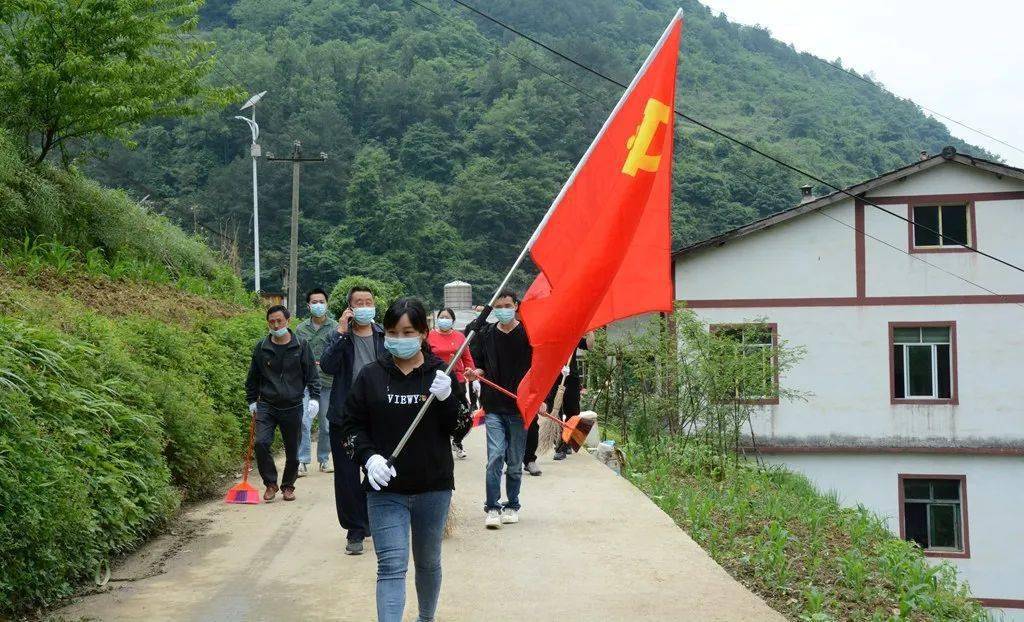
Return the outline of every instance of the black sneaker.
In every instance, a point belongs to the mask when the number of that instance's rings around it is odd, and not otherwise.
[[[349,540],[347,544],[345,552],[346,555],[362,555],[364,551],[364,547],[363,540]]]

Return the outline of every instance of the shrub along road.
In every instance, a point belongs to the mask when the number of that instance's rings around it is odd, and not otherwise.
[[[450,621],[543,619],[757,621],[784,620],[759,598],[737,583],[640,491],[585,454],[561,462],[543,461],[544,475],[524,481],[522,522],[491,533],[482,527],[484,446],[482,430],[476,429],[466,438],[470,458],[456,464],[455,531],[444,547],[444,580],[437,619]],[[215,500],[194,508],[185,517],[190,524],[204,524],[202,531],[184,543],[161,539],[114,570],[114,578],[143,576],[156,547],[178,551],[162,563],[164,573],[141,580],[111,583],[111,590],[85,598],[55,614],[66,619],[131,620],[374,620],[375,558],[370,545],[362,558],[342,555],[345,542],[335,518],[331,476],[316,472],[298,481],[296,502],[234,507]],[[415,595],[410,568],[406,619],[415,619]]]

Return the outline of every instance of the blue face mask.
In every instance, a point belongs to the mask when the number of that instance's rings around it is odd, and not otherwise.
[[[496,317],[500,323],[505,324],[512,322],[515,317],[515,309],[505,308],[498,308],[493,310]]]
[[[439,318],[437,321],[437,325],[440,330],[445,331],[451,330],[455,321],[447,318]]]
[[[422,349],[422,340],[418,337],[398,338],[387,336],[384,344],[387,351],[397,358],[402,359],[409,359]]]
[[[311,303],[309,307],[311,314],[316,317],[324,317],[327,312],[327,307],[326,303]]]
[[[273,329],[270,331],[272,335],[279,338],[285,336],[288,332],[289,328],[286,326],[278,329]]]
[[[353,309],[354,317],[356,322],[362,325],[368,325],[374,320],[376,312],[376,308],[372,306],[368,307],[357,307]]]

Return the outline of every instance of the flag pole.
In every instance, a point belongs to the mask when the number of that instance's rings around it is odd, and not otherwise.
[[[664,45],[677,21],[682,20],[683,10],[679,8],[653,48],[625,90],[593,140],[562,187],[512,266],[496,289],[490,300],[473,323],[474,327],[481,326],[485,323],[502,291],[506,288],[514,273],[520,266],[547,224],[564,195],[572,185],[578,173],[586,163],[613,119]],[[388,466],[393,466],[396,459],[421,421],[434,399],[434,395],[430,394],[388,459]],[[477,333],[475,328],[470,332],[447,366],[445,373],[450,375],[456,363]]]

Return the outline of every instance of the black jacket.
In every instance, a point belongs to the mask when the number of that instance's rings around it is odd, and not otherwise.
[[[352,368],[354,361],[354,344],[351,328],[347,334],[341,334],[336,332],[321,354],[320,365],[320,370],[324,373],[334,376],[334,380],[331,391],[330,403],[327,413],[328,420],[333,424],[340,425],[346,399],[352,385]],[[384,331],[382,327],[373,322],[372,327],[376,358],[386,355],[384,345]]]
[[[499,329],[496,323],[480,323],[478,319],[472,321],[467,327],[465,331],[467,335],[474,330],[478,331],[469,345],[474,362],[479,369],[483,370],[488,378],[493,381],[497,381],[501,362],[494,337]],[[518,406],[508,397],[486,385],[481,385],[480,404],[486,412],[504,412],[518,414]],[[519,383],[529,367],[527,363],[527,369],[523,369],[510,386],[503,387],[515,393],[517,391]],[[527,339],[526,350],[532,354],[532,348],[529,344]],[[523,329],[525,337],[525,325],[521,325]]]
[[[388,458],[414,419],[427,396],[436,371],[445,369],[444,363],[433,354],[426,354],[424,363],[406,376],[398,367],[389,353],[363,368],[357,377],[347,397],[341,429],[346,445],[353,450],[356,463],[363,466],[374,453]],[[444,402],[435,399],[394,465],[397,473],[385,490],[392,493],[411,494],[454,489],[454,467],[450,442],[450,436],[457,421],[459,401],[455,391]]]
[[[304,391],[308,389],[311,399],[319,400],[320,392],[320,384],[319,377],[311,349],[305,341],[301,340],[289,329],[291,340],[287,345],[279,347],[274,346],[269,335],[259,341],[254,348],[246,382],[246,395],[247,403],[261,401],[277,408],[292,408],[302,404]]]

